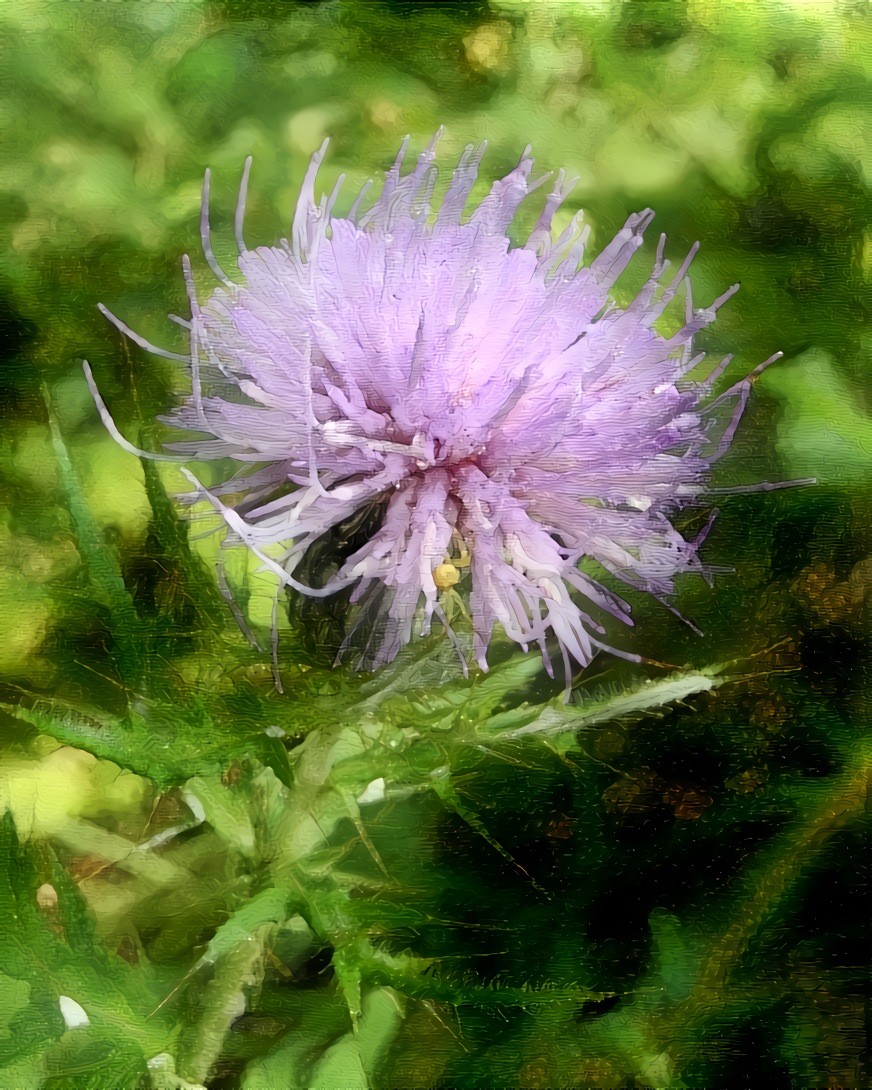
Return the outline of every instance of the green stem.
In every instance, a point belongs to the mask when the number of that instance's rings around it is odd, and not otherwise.
[[[869,789],[870,759],[869,747],[863,746],[835,791],[818,804],[799,828],[793,828],[780,838],[751,871],[745,881],[751,892],[741,903],[733,919],[704,962],[693,992],[699,995],[722,989],[743,960],[754,937],[758,934],[809,864],[825,847],[831,836],[864,812]]]

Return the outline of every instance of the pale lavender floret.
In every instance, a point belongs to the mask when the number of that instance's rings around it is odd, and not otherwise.
[[[578,217],[555,239],[551,221],[571,188],[561,171],[525,247],[511,247],[506,232],[520,204],[546,179],[531,183],[530,151],[469,215],[465,213],[484,149],[466,148],[434,216],[429,204],[436,178],[435,139],[403,176],[404,146],[373,203],[362,195],[346,218],[331,215],[338,188],[316,202],[314,181],[327,144],[314,156],[304,181],[289,243],[249,250],[242,239],[242,200],[236,222],[241,283],[226,277],[213,256],[204,214],[204,247],[221,285],[199,305],[188,266],[193,397],[169,418],[174,425],[209,437],[174,445],[191,458],[231,458],[243,471],[210,492],[198,486],[224,516],[234,536],[254,550],[287,587],[320,597],[353,585],[353,602],[376,602],[377,617],[362,664],[385,663],[437,616],[447,626],[436,569],[469,554],[469,613],[481,668],[496,624],[521,646],[545,648],[549,634],[555,635],[566,662],[589,663],[605,632],[579,605],[585,602],[631,624],[628,606],[577,569],[589,557],[632,586],[667,598],[677,573],[700,568],[695,543],[683,540],[668,517],[703,493],[711,461],[729,445],[748,390],[736,388],[734,418],[706,409],[712,382],[691,382],[687,375],[700,361],[690,344],[732,290],[706,310],[693,310],[685,274],[696,249],[669,280],[661,240],[653,274],[628,308],[611,303],[609,290],[639,248],[653,213],[637,213],[589,266],[579,266],[589,234]],[[311,543],[378,499],[384,503],[382,525],[321,590],[307,587],[293,574]],[[667,339],[652,325],[677,292],[688,288],[687,323]],[[262,550],[279,542],[285,546],[283,560],[270,560]],[[242,496],[232,509],[219,497]]]

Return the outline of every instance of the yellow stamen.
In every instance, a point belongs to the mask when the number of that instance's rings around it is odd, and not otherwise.
[[[460,573],[457,567],[452,562],[444,562],[433,569],[433,577],[436,587],[440,590],[446,590],[456,585],[460,579]]]

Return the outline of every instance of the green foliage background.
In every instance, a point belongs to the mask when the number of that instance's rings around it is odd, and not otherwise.
[[[865,926],[861,807],[868,765],[871,422],[868,373],[870,30],[866,5],[831,1],[334,0],[325,3],[18,0],[0,5],[5,62],[0,104],[0,319],[3,325],[0,560],[0,799],[5,810],[0,917],[0,1086],[18,1087],[553,1086],[870,1086],[862,1061]],[[235,188],[244,157],[254,155],[246,237],[269,244],[286,231],[308,155],[330,135],[323,185],[346,172],[348,194],[390,164],[403,134],[419,148],[441,123],[446,163],[469,141],[489,140],[482,188],[533,143],[539,166],[581,175],[566,215],[584,206],[600,243],[634,210],[651,205],[676,257],[700,238],[694,289],[702,302],[738,279],[744,290],[722,311],[705,347],[737,354],[727,384],[779,348],[786,357],[764,375],[715,486],[815,477],[816,486],[723,497],[705,557],[724,574],[683,586],[678,606],[705,631],[700,638],[655,604],[636,603],[637,629],[616,636],[651,660],[642,671],[604,657],[581,677],[571,707],[559,705],[535,661],[506,654],[489,678],[458,679],[438,638],[420,645],[377,678],[330,670],[327,652],[340,618],[292,610],[280,619],[281,695],[267,653],[245,641],[213,576],[217,542],[206,513],[180,524],[166,495],[185,489],[182,477],[121,452],[101,428],[81,374],[86,356],[125,434],[153,446],[162,435],[153,421],[185,384],[175,365],[127,349],[95,309],[101,301],[146,337],[178,350],[182,332],[164,318],[187,307],[178,258],[188,252],[202,274],[197,224],[203,168],[212,167],[215,246],[230,261]],[[226,556],[226,576],[261,648],[268,647],[272,588],[241,556]],[[62,995],[77,1002],[90,1024],[63,1017]]]

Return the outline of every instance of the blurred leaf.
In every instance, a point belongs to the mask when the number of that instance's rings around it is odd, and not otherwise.
[[[872,418],[863,411],[862,402],[838,369],[832,355],[819,350],[810,350],[790,363],[772,368],[765,376],[765,386],[782,401],[782,413],[778,425],[778,446],[790,476],[816,478],[820,483],[842,487],[866,486],[872,476]]]

